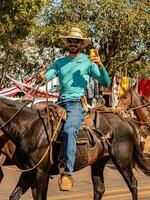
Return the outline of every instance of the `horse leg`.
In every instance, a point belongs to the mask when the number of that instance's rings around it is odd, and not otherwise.
[[[4,176],[1,166],[2,166],[6,159],[6,156],[2,153],[0,153],[0,184]]]
[[[32,192],[32,195],[33,199],[36,199],[36,195],[37,191],[36,188],[36,184],[34,184],[36,183],[32,184],[31,188]]]
[[[11,194],[9,198],[9,200],[16,200],[20,199],[21,196],[29,189],[32,184],[34,180],[33,172],[26,172],[22,173],[16,186],[14,190]]]
[[[92,179],[94,190],[94,200],[101,200],[103,195],[105,191],[104,180],[103,173],[105,165],[109,159],[109,157],[105,157],[97,161],[93,164],[91,166],[91,171]]]
[[[112,156],[112,160],[118,170],[124,179],[126,183],[127,184],[130,191],[132,195],[132,200],[138,200],[137,187],[137,181],[134,175],[132,170],[132,166],[131,162],[126,165],[123,160],[117,159],[115,157],[115,160]]]
[[[0,169],[0,184],[4,176],[1,166]]]
[[[32,186],[32,191],[33,199],[36,200],[46,200],[47,198],[47,193],[48,185],[49,177],[48,172],[45,171],[39,168],[38,167],[37,172],[35,178],[35,182]]]

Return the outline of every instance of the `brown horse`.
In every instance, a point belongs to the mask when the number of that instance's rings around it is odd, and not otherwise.
[[[144,149],[144,145],[146,137],[150,135],[150,102],[147,101],[143,99],[140,96],[135,90],[135,86],[137,85],[135,85],[128,90],[124,91],[124,95],[120,98],[117,106],[115,107],[118,109],[122,109],[126,112],[131,111],[129,112],[133,112],[136,117],[136,119],[133,117],[132,119],[137,125],[141,134],[142,142],[141,142]]]
[[[20,106],[11,101],[0,100],[0,125],[3,131],[11,140],[16,146],[16,157],[18,160],[17,164],[20,168],[30,170],[23,173],[22,174],[17,185],[10,198],[10,200],[17,200],[25,193],[27,189],[31,187],[34,200],[46,200],[49,176],[49,175],[58,174],[58,158],[60,145],[56,143],[53,144],[53,159],[54,163],[50,162],[50,155],[45,153],[50,145],[50,139],[54,128],[51,122],[49,127],[46,113],[42,111],[33,110],[25,107],[18,112]],[[150,177],[150,169],[145,160],[139,146],[137,139],[136,132],[133,126],[116,114],[111,112],[104,112],[98,115],[99,125],[97,128],[97,135],[99,138],[99,152],[97,157],[91,164],[93,187],[94,185],[94,200],[101,200],[105,190],[103,173],[105,165],[110,157],[127,184],[132,195],[132,200],[138,200],[137,187],[137,181],[132,171],[133,164],[137,165],[142,172]],[[108,145],[108,155],[104,154],[103,156],[99,157],[104,152],[104,146],[100,136],[101,134],[99,127],[105,126],[108,123],[111,129],[111,136],[109,140],[110,145]],[[87,155],[84,151],[80,151],[80,154],[77,154],[75,165],[75,170],[79,170],[86,166],[81,164]],[[17,112],[19,113],[12,118],[12,116]],[[39,161],[43,158],[42,162]],[[43,155],[47,155],[44,158]],[[33,168],[33,170],[29,169]]]

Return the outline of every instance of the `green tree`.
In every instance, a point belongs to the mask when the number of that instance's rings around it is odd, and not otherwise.
[[[0,3],[0,28],[1,26],[0,35],[0,44],[3,45],[16,42],[16,40],[20,39],[24,39],[30,33],[34,27],[36,23],[35,18],[34,20],[35,17],[39,12],[44,5],[46,1],[47,0],[38,0],[40,1],[34,0],[12,0],[14,1],[8,0],[1,0]]]
[[[11,74],[15,74],[17,77],[19,73],[20,74],[24,67],[25,64],[26,68],[25,71],[30,71],[30,65],[26,66],[27,59],[24,53],[25,44],[26,38],[35,29],[37,21],[36,18],[37,16],[40,12],[43,7],[46,3],[51,1],[45,0],[12,0],[14,1],[8,0],[1,0],[0,3],[0,87],[4,87],[6,83],[4,75],[8,74],[7,73]]]
[[[37,41],[39,45],[51,45],[57,47],[62,47],[62,42],[58,39],[60,34],[61,35],[65,34],[69,27],[75,25],[79,26],[87,35],[93,37],[93,46],[98,47],[102,55],[104,64],[107,66],[111,74],[118,72],[127,72],[133,76],[137,72],[144,72],[140,75],[146,76],[150,76],[150,72],[148,72],[148,68],[150,57],[149,58],[150,33],[149,29],[150,25],[150,16],[149,12],[148,1],[142,0],[116,0],[99,0],[95,1],[85,0],[73,0],[71,1],[67,0],[59,1],[59,3],[52,3],[44,10],[43,17],[43,26],[38,28],[37,35]]]
[[[63,42],[58,37],[65,34],[69,27],[74,26],[80,27],[87,36],[92,38],[92,44],[86,50],[87,53],[92,46],[98,47],[104,63],[108,68],[111,75],[118,72],[123,73],[127,73],[133,77],[138,72],[141,77],[150,77],[150,54],[149,50],[150,42],[150,33],[149,29],[150,25],[150,13],[148,0],[88,0],[23,0],[6,1],[2,0],[0,3],[0,65],[0,87],[4,87],[6,83],[3,76],[8,73],[13,75],[14,78],[26,74],[31,73],[39,62],[38,57],[46,64],[52,61],[57,57],[58,49],[60,49],[62,53],[66,50]],[[45,49],[50,49],[49,54],[45,54]]]

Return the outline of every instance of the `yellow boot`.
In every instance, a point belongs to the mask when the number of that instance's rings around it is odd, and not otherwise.
[[[67,175],[62,175],[58,181],[59,186],[61,191],[70,191],[72,189],[73,185],[73,180],[71,176]]]

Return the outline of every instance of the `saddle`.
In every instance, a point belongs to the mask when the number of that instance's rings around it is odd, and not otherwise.
[[[84,120],[79,130],[77,141],[77,149],[76,156],[77,158],[75,164],[75,168],[81,168],[88,165],[93,163],[100,157],[108,155],[108,141],[110,138],[110,132],[111,128],[110,128],[109,124],[103,115],[100,114],[99,110],[91,109],[90,109],[88,114],[84,117]],[[53,142],[54,142],[61,145],[62,147],[62,142],[60,134],[59,135],[62,125],[66,119],[67,115],[65,109],[58,105],[56,104],[50,103],[49,102],[48,107],[51,123],[53,123],[54,130],[58,129],[57,130],[57,134],[56,132],[54,138]],[[36,105],[36,109],[42,110],[47,109],[47,103],[43,102]],[[62,154],[62,148],[60,148],[60,154]],[[83,155],[83,151],[84,153],[84,158]],[[59,123],[59,127],[57,126]]]
[[[89,112],[85,115],[83,123],[81,125],[79,130],[77,143],[85,143],[85,141],[90,139],[91,137],[94,140],[97,133],[93,133],[96,129],[98,130],[105,135],[110,131],[110,127],[109,124],[106,119],[99,111],[109,111],[103,108],[102,110],[96,109],[89,109]],[[61,119],[61,123],[59,129],[58,127],[57,135],[55,139],[59,141],[59,134],[62,124],[66,119],[67,118],[67,114],[65,109],[57,104],[49,103],[48,106],[49,113],[51,121],[54,121],[55,123],[54,127]],[[39,110],[43,110],[47,109],[47,102],[41,102],[39,103],[34,105],[35,108]],[[86,130],[87,132],[88,130],[89,134],[85,133]],[[93,141],[90,142],[93,143]],[[90,133],[90,137],[89,135]]]

